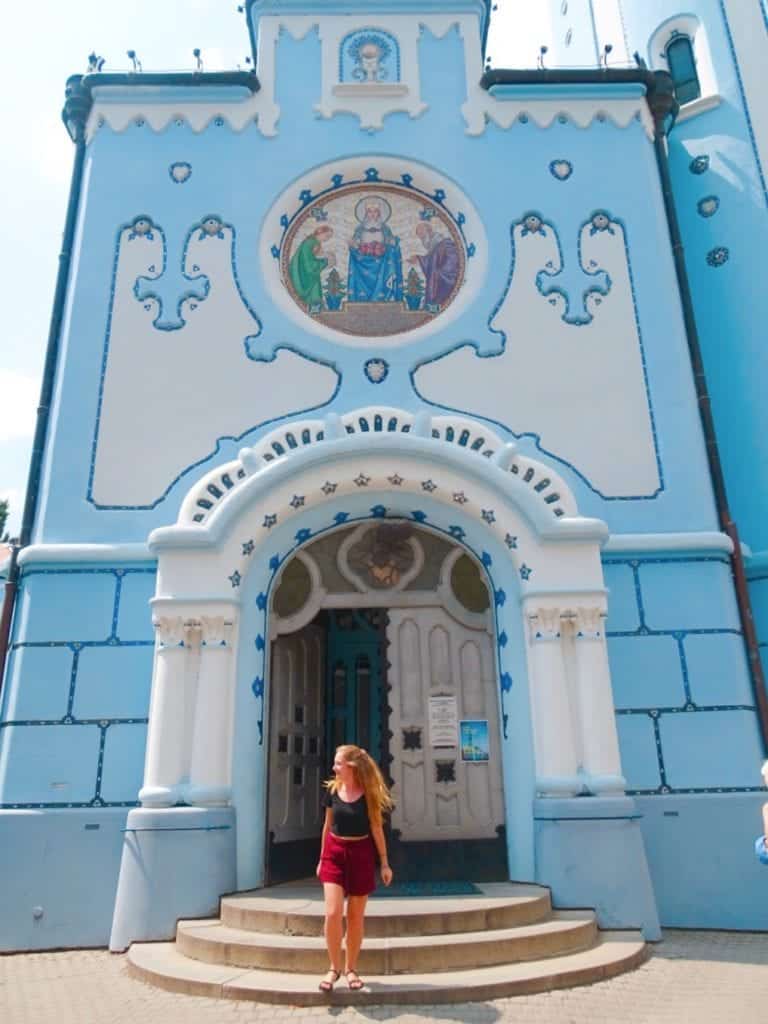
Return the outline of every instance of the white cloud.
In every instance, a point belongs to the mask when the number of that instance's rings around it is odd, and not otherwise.
[[[0,443],[32,436],[34,432],[37,403],[39,395],[39,382],[38,378],[12,370],[0,369]]]

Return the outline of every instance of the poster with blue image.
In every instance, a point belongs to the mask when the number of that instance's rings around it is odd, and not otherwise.
[[[460,735],[461,757],[462,761],[466,762],[481,763],[489,761],[489,733],[487,720],[460,720]]]

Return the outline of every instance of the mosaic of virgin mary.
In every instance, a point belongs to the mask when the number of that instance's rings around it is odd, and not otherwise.
[[[355,216],[359,223],[349,243],[349,262],[347,295],[349,302],[387,302],[402,301],[403,295],[402,258],[400,248],[400,239],[394,235],[387,223],[393,212],[389,202],[381,196],[372,195],[359,201],[355,208]]]
[[[388,183],[377,183],[343,186],[309,205],[290,219],[281,251],[282,280],[293,298],[310,317],[343,333],[367,337],[393,335],[408,332],[434,319],[453,302],[465,278],[466,244],[448,211],[416,191]]]

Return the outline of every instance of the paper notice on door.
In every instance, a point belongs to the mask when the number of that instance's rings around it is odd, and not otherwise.
[[[458,719],[457,700],[454,696],[429,697],[429,734],[431,747],[456,747],[458,743]]]

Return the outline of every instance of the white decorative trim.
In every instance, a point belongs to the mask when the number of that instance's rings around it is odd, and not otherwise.
[[[339,416],[332,413],[323,420],[309,420],[283,425],[268,434],[253,448],[240,450],[239,458],[207,473],[187,494],[180,509],[178,524],[204,525],[241,490],[246,482],[281,461],[307,459],[314,448],[327,452],[330,458],[334,446],[345,441],[351,448],[353,437],[364,437],[373,446],[395,437],[404,451],[423,441],[435,446],[434,456],[438,464],[449,451],[464,453],[471,462],[509,476],[526,487],[552,516],[562,521],[578,515],[575,499],[564,479],[551,468],[519,453],[513,444],[503,444],[497,434],[480,423],[463,416],[432,416],[425,412],[415,414],[393,407],[364,407]],[[421,489],[418,481],[404,482],[403,489]]]
[[[24,547],[19,554],[18,561],[19,566],[43,563],[48,564],[56,564],[80,562],[85,563],[106,563],[111,564],[156,561],[146,543],[116,543],[114,544],[38,544]]]
[[[647,553],[677,551],[681,552],[700,551],[715,551],[729,554],[733,553],[733,543],[725,533],[713,532],[626,534],[610,534],[602,549],[606,554],[625,553]]]
[[[263,135],[270,137],[277,134],[277,108],[263,89],[253,94],[246,87],[228,86],[211,87],[211,91],[221,90],[221,101],[197,98],[195,89],[185,89],[184,99],[169,99],[163,102],[163,96],[175,91],[174,86],[143,86],[138,81],[128,86],[95,86],[92,91],[93,106],[87,122],[86,139],[89,143],[105,123],[115,132],[121,133],[132,125],[147,126],[156,133],[164,132],[172,123],[182,122],[198,135],[220,118],[233,130],[239,132],[255,122]],[[242,87],[244,98],[235,98],[232,93]]]
[[[681,106],[675,120],[678,124],[701,114],[718,107],[722,101],[722,97],[716,93],[699,97],[699,98]]]

